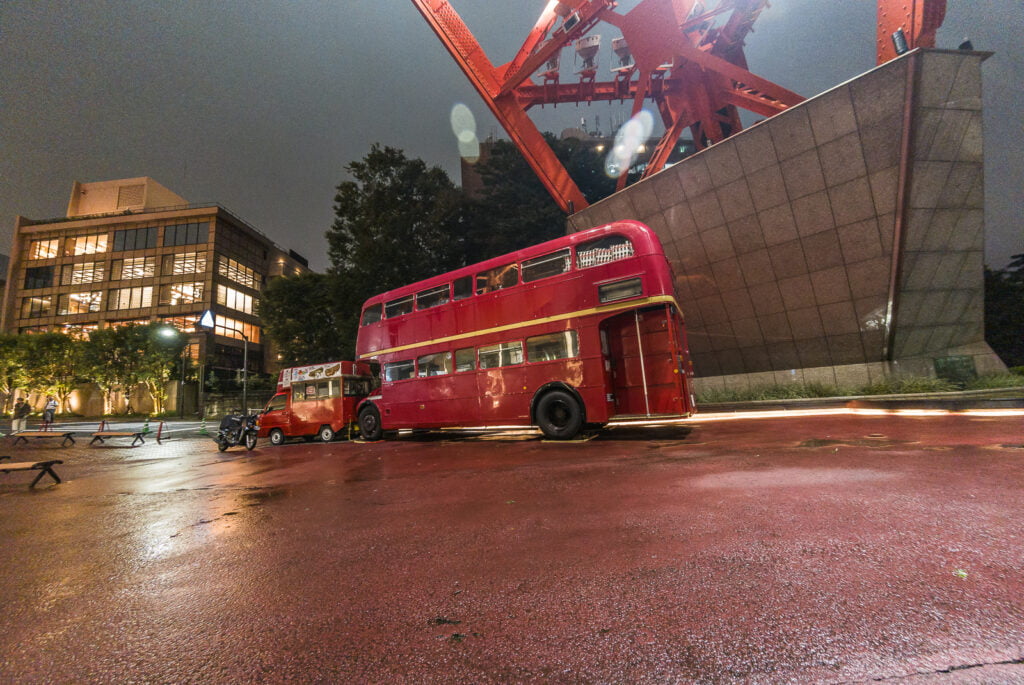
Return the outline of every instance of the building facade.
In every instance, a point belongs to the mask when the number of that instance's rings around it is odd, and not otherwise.
[[[307,270],[307,262],[298,254],[285,250],[219,205],[193,205],[148,177],[89,183],[74,183],[65,218],[38,220],[17,217],[7,276],[8,285],[4,298],[2,328],[9,333],[60,331],[82,336],[99,327],[163,321],[189,337],[189,355],[212,370],[231,371],[242,369],[244,348],[248,346],[249,372],[264,372],[273,366],[257,313],[260,292],[266,280],[275,276],[297,274]],[[196,323],[206,309],[215,313],[215,329],[208,333],[197,333]]]
[[[938,375],[951,366],[983,374],[1006,370],[984,338],[984,199],[981,64],[989,53],[917,49],[751,127],[571,216],[567,230],[576,231],[627,217],[645,222],[659,234],[675,272],[678,297],[687,318],[688,337],[699,388],[737,390],[788,382],[816,383],[854,389],[894,375]]]

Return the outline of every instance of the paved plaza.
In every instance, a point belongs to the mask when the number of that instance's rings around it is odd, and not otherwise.
[[[60,448],[56,440],[5,447],[14,460],[59,459],[63,483],[28,489],[29,473],[0,474],[0,535],[2,576],[0,682],[451,682],[666,683],[1023,682],[1024,678],[1024,418],[1019,415],[802,415],[781,417],[698,420],[684,426],[616,428],[587,441],[562,444],[543,441],[534,433],[408,436],[380,443],[297,443],[218,453],[212,440],[175,437],[163,444]]]

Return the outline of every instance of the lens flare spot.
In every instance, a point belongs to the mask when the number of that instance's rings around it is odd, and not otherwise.
[[[637,156],[646,150],[646,143],[653,129],[654,123],[654,116],[646,110],[641,110],[621,127],[616,134],[614,145],[605,160],[605,173],[610,177],[614,178],[626,173],[635,160]]]
[[[471,140],[468,141],[458,140],[458,147],[460,156],[468,162],[474,164],[480,159],[480,142],[474,134]]]
[[[450,114],[450,123],[454,134],[460,143],[468,143],[476,139],[476,126],[475,119],[469,107],[462,103],[456,103],[453,107]]]

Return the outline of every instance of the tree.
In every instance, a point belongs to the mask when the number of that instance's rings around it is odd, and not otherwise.
[[[90,332],[84,344],[83,357],[85,367],[89,376],[99,387],[103,397],[104,405],[104,414],[112,414],[114,410],[113,401],[113,395],[120,387],[122,380],[120,370],[122,353],[118,341],[118,329],[109,327],[96,329]]]
[[[263,323],[264,334],[274,342],[283,366],[295,366],[351,358],[352,349],[344,347],[339,332],[347,320],[338,303],[346,299],[338,291],[338,277],[333,274],[306,273],[296,276],[275,278],[265,286],[259,305],[259,315]]]
[[[84,348],[85,365],[104,395],[104,413],[114,413],[113,392],[120,391],[124,393],[126,404],[126,413],[133,413],[132,397],[136,388],[153,372],[146,357],[152,353],[153,324],[142,325],[132,324],[113,328],[102,328],[90,332],[88,342]]]
[[[24,378],[22,349],[18,344],[21,336],[13,334],[0,334],[0,396],[0,413],[6,413],[10,411],[12,401],[17,388],[21,386]]]
[[[1024,366],[1024,254],[1014,255],[1008,267],[1004,270],[993,270],[985,267],[985,325],[986,339],[993,349],[1008,366]]]
[[[75,388],[84,371],[82,352],[83,348],[76,339],[63,333],[37,333],[21,336],[18,344],[22,351],[23,372],[35,389],[55,395],[62,411],[70,411],[68,399]]]
[[[489,156],[476,167],[484,186],[481,198],[473,203],[472,226],[470,237],[470,261],[478,261],[559,237],[565,234],[566,217],[529,166],[516,146],[508,141],[497,141],[491,146]],[[575,138],[559,139],[545,133],[545,138],[589,201],[594,202],[615,191],[615,181],[603,174],[603,161],[592,145],[585,144]]]
[[[466,203],[462,194],[440,167],[429,167],[421,160],[408,159],[401,150],[374,144],[366,157],[345,167],[354,179],[340,183],[335,199],[335,221],[327,234],[332,275],[337,279],[331,292],[338,312],[336,321],[341,356],[351,358],[354,353],[355,335],[362,303],[371,295],[450,270],[466,263],[466,244],[464,237]]]
[[[144,356],[145,363],[142,372],[142,378],[154,402],[156,413],[162,413],[166,410],[167,385],[184,348],[187,343],[185,337],[175,332],[172,337],[165,334],[169,327],[165,324],[151,323],[141,327],[147,329],[148,350]]]

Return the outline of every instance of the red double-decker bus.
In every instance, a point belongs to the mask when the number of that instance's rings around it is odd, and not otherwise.
[[[538,426],[549,439],[572,439],[584,426],[627,417],[680,417],[692,414],[691,371],[681,312],[675,297],[672,271],[657,237],[648,227],[634,221],[621,221],[570,235],[428,279],[372,297],[363,306],[356,348],[358,360],[380,362],[380,387],[358,406],[359,429],[366,439],[379,439],[386,430],[484,426]]]

